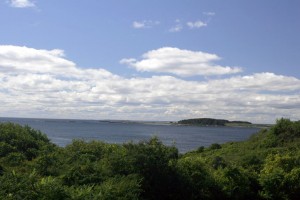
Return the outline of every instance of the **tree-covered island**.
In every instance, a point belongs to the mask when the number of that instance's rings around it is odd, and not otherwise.
[[[245,121],[231,121],[223,119],[204,118],[196,118],[194,119],[187,119],[178,121],[178,123],[176,124],[183,125],[189,125],[206,126],[242,126],[251,125],[252,123]]]

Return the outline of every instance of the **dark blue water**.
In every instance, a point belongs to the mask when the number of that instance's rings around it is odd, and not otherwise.
[[[136,142],[143,140],[147,140],[156,135],[165,145],[175,145],[181,153],[197,149],[200,145],[206,147],[213,143],[223,143],[231,141],[239,141],[246,140],[251,135],[255,133],[260,129],[256,128],[230,127],[208,127],[186,126],[167,125],[157,124],[131,123],[97,121],[95,120],[64,120],[42,119],[31,119],[9,118],[0,118],[0,122],[11,122],[23,125],[28,125],[45,133],[52,142],[60,146],[65,146],[73,141],[73,139],[100,140],[109,143],[122,143],[131,141]]]

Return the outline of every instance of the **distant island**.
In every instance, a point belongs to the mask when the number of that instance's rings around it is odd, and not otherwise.
[[[178,121],[177,124],[182,125],[188,125],[205,126],[245,126],[252,125],[252,123],[245,121],[231,121],[223,119],[204,118],[203,118],[197,118],[193,119],[187,119]]]

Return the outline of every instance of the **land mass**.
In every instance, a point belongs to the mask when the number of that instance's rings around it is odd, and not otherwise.
[[[223,119],[204,118],[203,118],[197,118],[193,119],[189,119],[181,120],[177,122],[180,125],[189,125],[206,126],[247,126],[252,125],[252,123],[247,121],[231,121]]]

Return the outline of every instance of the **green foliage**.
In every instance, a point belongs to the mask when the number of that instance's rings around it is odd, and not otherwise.
[[[217,155],[214,159],[213,157],[212,163],[213,164],[211,164],[214,169],[223,168],[225,168],[227,166],[226,162],[222,157],[218,156]]]
[[[68,199],[70,195],[69,194],[63,186],[60,180],[56,178],[50,177],[46,177],[41,179],[34,184],[34,186],[36,189],[38,196],[37,194],[37,199],[50,200],[59,200]]]
[[[128,170],[123,166],[125,166],[123,161],[125,156],[124,152],[124,148],[119,145],[106,144],[102,142],[97,141],[93,141],[88,143],[84,141],[80,140],[74,140],[72,144],[68,145],[65,149],[64,153],[66,158],[63,162],[63,168],[65,168],[63,176],[64,184],[71,185],[100,184],[106,179],[120,173],[121,170]]]
[[[9,153],[6,157],[2,159],[4,163],[8,163],[12,166],[17,166],[21,164],[22,162],[26,160],[26,156],[22,153],[16,152],[11,152],[13,153]]]
[[[205,147],[203,146],[201,146],[197,148],[196,152],[198,153],[202,153],[204,151]]]
[[[157,199],[157,196],[161,198],[166,199],[170,198],[170,192],[174,190],[174,186],[176,189],[176,180],[174,181],[175,172],[172,168],[171,164],[173,160],[178,160],[178,150],[174,147],[167,147],[155,137],[146,142],[141,142],[137,144],[129,143],[124,145],[127,151],[127,156],[126,158],[129,162],[127,168],[132,170],[131,173],[139,174],[143,179],[141,186],[143,190],[142,196],[151,199]]]
[[[300,194],[300,154],[293,156],[288,154],[286,155],[274,154],[276,155],[271,155],[266,158],[266,162],[260,174],[260,178],[259,180],[263,188],[262,193],[261,191],[262,196],[268,199],[297,199]]]
[[[213,198],[215,194],[214,192],[218,191],[218,188],[217,188],[214,180],[208,169],[201,158],[197,157],[198,158],[191,158],[187,157],[187,158],[180,159],[177,164],[177,170],[180,177],[180,181],[182,182],[183,186],[183,190],[184,194],[182,198],[191,199],[213,199]]]
[[[4,157],[8,155],[8,154],[16,151],[16,148],[15,148],[11,145],[5,142],[2,142],[1,140],[0,145],[0,157]]]
[[[87,199],[92,200],[99,200],[97,199],[106,200],[116,199],[129,200],[135,200],[140,199],[140,195],[141,191],[140,186],[141,178],[136,175],[132,174],[128,176],[118,176],[110,178],[105,181],[101,184],[97,185],[85,185],[78,187],[72,186],[67,188],[68,192],[71,196],[70,199],[77,200]]]
[[[109,200],[113,199],[132,200],[136,200],[140,199],[141,188],[140,181],[141,183],[141,178],[139,178],[139,176],[133,174],[128,176],[114,177],[109,179],[104,182],[99,186],[96,189],[97,193],[98,193],[97,197],[99,197],[97,199]]]
[[[228,125],[233,126],[237,126],[241,125],[246,126],[244,125],[249,125],[252,123],[245,121],[230,121],[222,119],[204,118],[196,118],[194,119],[187,119],[178,121],[178,124],[189,125],[207,126],[226,126]]]
[[[4,172],[4,170],[2,166],[0,164],[0,176],[2,176]]]
[[[292,122],[291,120],[282,118],[278,120],[277,119],[276,125],[271,128],[272,133],[278,137],[278,140],[282,140],[280,141],[282,142],[290,141],[298,137],[300,137],[300,121]]]
[[[47,150],[42,152],[40,156],[39,156],[35,159],[34,166],[38,173],[43,176],[54,176],[59,175],[59,171],[61,170],[61,166],[63,162],[61,160],[60,155],[61,151],[57,148],[56,148],[47,151]]]
[[[6,173],[4,173],[0,178],[0,199],[37,199],[37,193],[34,187],[35,181],[36,183],[36,177],[34,172],[30,174],[18,174],[14,171]]]
[[[46,135],[27,126],[23,127],[19,125],[10,123],[2,123],[4,124],[0,124],[0,156],[5,156],[10,153],[15,152],[25,155],[25,156],[27,160],[31,160],[36,157],[38,156],[39,151],[42,147],[46,145],[50,145],[49,139],[48,139]]]
[[[96,200],[97,198],[97,194],[94,189],[95,188],[94,186],[85,185],[78,187],[74,186],[68,187],[66,189],[70,195],[70,199],[75,200],[81,200],[85,199],[92,200]]]
[[[221,119],[204,118],[197,118],[195,119],[189,119],[178,121],[179,124],[192,125],[209,126],[225,126],[226,123],[230,123],[228,122],[230,121]]]
[[[258,172],[261,168],[263,164],[263,160],[256,155],[254,154],[249,154],[245,155],[245,156],[241,158],[241,165],[242,167],[250,169],[256,172]]]
[[[47,177],[39,179],[38,175],[34,171],[29,174],[20,174],[13,171],[10,173],[5,173],[0,179],[0,199],[27,199],[60,200],[68,198],[68,194],[58,179],[51,177]]]
[[[98,184],[102,182],[104,178],[103,177],[101,171],[98,171],[94,163],[93,163],[87,162],[89,163],[75,164],[73,167],[71,164],[70,169],[66,170],[63,176],[63,180],[65,184],[69,186],[76,185],[76,186],[81,185],[85,185],[90,184],[88,185],[94,184]]]
[[[211,144],[209,148],[212,150],[219,149],[223,148],[222,147],[221,145],[217,143],[212,143],[214,144]]]
[[[175,147],[165,146],[159,139],[155,137],[147,141],[142,141],[138,143],[110,144],[98,141],[87,142],[82,140],[75,140],[68,146],[61,148],[51,143],[45,135],[27,126],[23,127],[15,124],[0,124],[0,199],[135,199],[241,199],[300,199],[300,122],[293,122],[287,119],[279,119],[274,127],[269,129],[264,129],[250,137],[248,141],[227,143],[221,145],[216,143],[206,148],[201,146],[195,151],[180,155]]]
[[[218,168],[214,173],[215,178],[217,182],[222,189],[224,196],[223,198],[228,199],[257,199],[256,183],[255,180],[251,179],[251,174],[247,173],[248,172],[243,169],[235,166],[231,166],[223,168]]]

